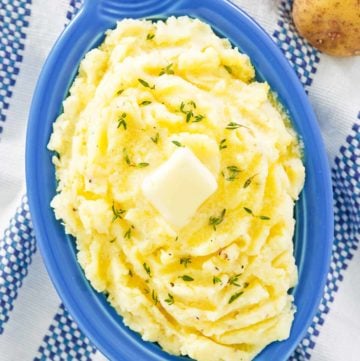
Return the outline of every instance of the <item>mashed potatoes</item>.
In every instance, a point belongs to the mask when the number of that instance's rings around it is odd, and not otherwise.
[[[187,355],[200,361],[249,361],[268,344],[288,337],[294,313],[292,298],[287,292],[297,282],[297,272],[294,260],[292,239],[294,229],[293,208],[304,181],[304,171],[296,136],[271,95],[268,84],[255,81],[253,68],[248,57],[232,47],[229,42],[216,36],[207,24],[186,17],[172,18],[164,22],[126,20],[119,22],[116,29],[108,32],[103,44],[86,55],[64,105],[63,112],[56,121],[48,148],[57,153],[53,158],[58,182],[58,193],[51,202],[57,218],[63,221],[66,231],[76,238],[79,261],[94,288],[108,294],[108,300],[123,318],[125,324],[142,335],[144,340],[158,342],[168,353]],[[141,186],[144,179],[169,159],[178,147],[187,147],[216,178],[217,190],[203,202],[189,222],[181,229],[174,229],[144,196]]]

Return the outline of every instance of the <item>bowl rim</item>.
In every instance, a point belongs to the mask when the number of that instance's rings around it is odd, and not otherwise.
[[[136,358],[140,360],[173,360],[188,359],[165,354],[154,345],[136,340],[139,336],[128,329],[122,332],[117,343],[121,343],[122,353],[118,353],[114,340],[110,341],[98,331],[111,332],[111,336],[122,327],[126,327],[115,322],[116,315],[111,311],[105,310],[113,318],[108,320],[105,328],[99,315],[94,315],[94,320],[89,319],[89,310],[103,312],[104,307],[97,303],[98,295],[89,294],[89,285],[74,276],[74,272],[66,275],[63,266],[65,264],[70,267],[74,266],[67,259],[58,259],[60,248],[52,248],[51,240],[54,236],[54,221],[48,201],[47,189],[53,187],[52,180],[46,179],[51,172],[42,170],[41,165],[49,162],[49,158],[39,146],[38,137],[46,131],[41,128],[43,118],[50,118],[46,114],[47,104],[58,104],[58,109],[78,66],[73,67],[72,76],[67,81],[60,80],[59,67],[67,48],[70,52],[70,44],[82,43],[72,56],[78,63],[84,54],[101,40],[104,30],[114,24],[115,20],[124,17],[146,17],[188,14],[196,16],[208,23],[215,29],[226,35],[230,30],[229,22],[237,22],[247,31],[253,33],[253,38],[259,43],[253,46],[259,53],[266,52],[270,57],[267,66],[271,63],[275,70],[275,77],[283,77],[289,92],[295,96],[293,101],[306,122],[315,153],[310,156],[316,158],[317,169],[313,172],[317,183],[316,193],[321,190],[320,194],[313,193],[324,209],[315,210],[315,216],[320,218],[317,234],[320,238],[323,258],[319,262],[314,284],[308,284],[313,293],[312,301],[307,306],[307,313],[301,330],[282,343],[288,345],[275,352],[277,346],[273,343],[258,355],[255,360],[282,360],[286,360],[304,335],[313,318],[322,296],[329,268],[333,235],[332,193],[330,172],[324,146],[315,116],[301,84],[284,56],[264,30],[243,11],[227,0],[214,0],[210,2],[203,0],[181,0],[177,2],[165,1],[163,7],[149,8],[149,1],[143,0],[143,8],[140,3],[138,8],[126,7],[127,0],[123,8],[102,13],[91,1],[86,1],[84,7],[62,34],[51,51],[43,68],[34,93],[28,123],[26,142],[26,179],[30,211],[37,241],[48,272],[57,291],[70,313],[93,343],[110,359],[132,360]],[[249,57],[257,70],[266,66],[257,64],[260,60]],[[78,298],[85,294],[89,297],[84,308]],[[68,275],[74,277],[76,287],[71,290]],[[210,12],[216,21],[207,21]],[[91,35],[83,32],[84,27],[92,31]],[[233,36],[228,36],[232,42],[243,48],[237,41],[233,42]],[[301,200],[306,210],[307,198]],[[55,84],[54,89],[49,91],[50,84]],[[282,104],[286,102],[280,97]],[[48,120],[43,122],[48,126]],[[101,325],[99,331],[97,323]]]

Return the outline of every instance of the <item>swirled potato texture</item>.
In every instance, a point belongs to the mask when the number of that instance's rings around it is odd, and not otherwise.
[[[271,342],[288,338],[294,314],[293,300],[287,291],[297,283],[297,271],[293,254],[294,204],[304,183],[304,169],[298,140],[286,116],[270,91],[268,84],[255,81],[255,72],[248,57],[232,47],[229,41],[218,37],[206,23],[187,17],[170,17],[164,22],[126,19],[118,23],[116,29],[108,31],[102,46],[86,54],[63,106],[63,111],[54,124],[48,149],[56,152],[53,157],[58,183],[58,192],[52,202],[56,217],[63,222],[67,233],[75,236],[79,263],[96,291],[107,293],[109,302],[123,318],[125,324],[142,335],[143,340],[158,342],[165,351],[203,361],[217,361],[250,360]],[[174,229],[144,196],[141,189],[143,180],[166,161],[180,147],[188,148],[216,178],[217,190],[203,202],[189,222],[181,229]]]

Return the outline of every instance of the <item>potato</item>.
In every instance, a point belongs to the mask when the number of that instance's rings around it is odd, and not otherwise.
[[[320,50],[330,55],[343,56],[360,55],[360,1],[356,0],[295,0],[293,7],[293,18],[296,26],[300,34],[306,38],[311,44]]]

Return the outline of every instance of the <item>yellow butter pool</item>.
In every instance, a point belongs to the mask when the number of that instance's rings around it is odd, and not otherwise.
[[[297,278],[292,239],[294,229],[293,208],[304,181],[304,169],[296,136],[285,116],[271,94],[268,84],[254,81],[254,70],[248,57],[214,34],[209,26],[196,19],[171,17],[166,21],[125,20],[118,23],[116,29],[108,32],[104,42],[98,49],[91,50],[81,63],[79,72],[64,103],[64,111],[55,122],[48,148],[57,152],[53,158],[58,182],[58,192],[52,202],[56,217],[64,223],[66,232],[75,236],[79,261],[94,288],[108,294],[108,300],[130,328],[140,333],[144,340],[158,342],[168,353],[187,355],[199,361],[219,361],[250,360],[268,344],[289,337],[294,310],[288,290],[296,284]],[[190,149],[215,177],[218,189],[198,208],[196,213],[182,229],[174,229],[142,194],[141,185],[144,179],[166,161],[180,146]]]

